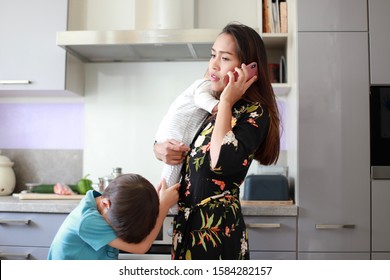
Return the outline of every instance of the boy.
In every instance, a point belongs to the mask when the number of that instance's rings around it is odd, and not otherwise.
[[[103,260],[118,259],[119,250],[134,253],[144,253],[148,251],[160,230],[169,208],[177,202],[179,183],[168,189],[164,180],[158,187],[159,196],[151,183],[142,176],[135,174],[124,174],[114,179],[101,195],[98,191],[88,191],[77,207],[67,217],[54,238],[49,251],[48,259],[72,259]]]

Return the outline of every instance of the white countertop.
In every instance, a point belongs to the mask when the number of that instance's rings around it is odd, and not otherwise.
[[[24,212],[47,213],[68,213],[72,211],[78,204],[80,200],[19,200],[19,198],[12,196],[0,196],[0,212]],[[298,212],[298,206],[294,205],[289,205],[277,206],[273,205],[251,206],[242,206],[242,211],[244,215],[265,216],[297,216]]]
[[[68,213],[72,211],[78,204],[80,200],[19,200],[19,198],[12,196],[0,196],[0,212],[25,212],[48,213]]]

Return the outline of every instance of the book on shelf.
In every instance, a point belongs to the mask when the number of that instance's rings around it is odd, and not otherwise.
[[[272,0],[263,0],[263,32],[266,33],[272,33],[273,31],[273,27],[272,8]]]
[[[287,33],[288,31],[288,27],[287,20],[288,22],[287,9],[287,2],[285,1],[281,2],[280,3],[279,9],[280,11],[280,32],[283,33]]]
[[[287,33],[287,2],[284,0],[263,0],[263,33]]]
[[[273,16],[274,30],[275,33],[280,33],[280,21],[279,4],[279,0],[273,0],[272,3],[272,12]]]

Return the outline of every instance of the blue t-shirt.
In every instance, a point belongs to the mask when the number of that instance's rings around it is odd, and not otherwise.
[[[99,192],[89,190],[79,204],[67,217],[61,226],[54,239],[51,245],[48,256],[48,260],[105,260],[118,259],[119,250],[108,245],[112,241],[117,238],[116,233],[99,212],[96,203],[95,198],[101,195]]]

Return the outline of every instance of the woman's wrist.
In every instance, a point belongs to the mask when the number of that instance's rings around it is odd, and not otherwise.
[[[218,105],[218,111],[225,109],[227,109],[231,110],[231,109],[233,106],[235,102],[233,102],[230,100],[223,98],[225,99],[221,99]]]

